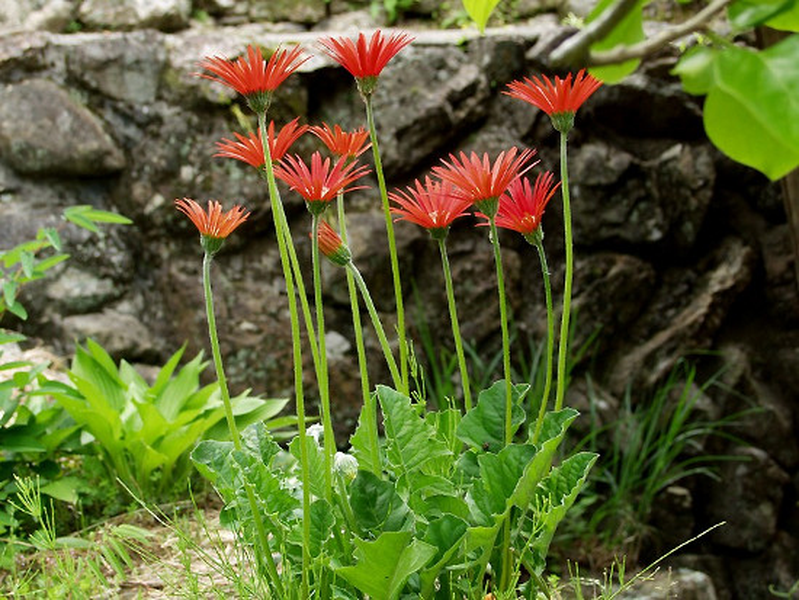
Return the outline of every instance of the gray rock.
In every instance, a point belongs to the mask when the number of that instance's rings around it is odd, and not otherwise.
[[[669,600],[675,598],[682,600],[717,600],[718,597],[712,579],[705,573],[681,568],[673,570],[660,570],[650,577],[645,577],[641,582],[636,584],[629,590],[620,593],[617,597],[624,600]]]
[[[252,21],[270,21],[274,22],[287,21],[298,23],[313,24],[322,20],[326,15],[325,0],[250,0],[249,16]]]
[[[728,548],[753,553],[761,552],[770,546],[777,531],[777,525],[784,493],[783,489],[791,479],[763,450],[753,447],[738,447],[729,452],[729,456],[738,459],[722,463],[719,469],[719,480],[710,484],[708,503],[706,507],[707,519],[713,523],[725,521],[726,525],[713,531],[710,535],[715,544]]]
[[[63,273],[49,283],[47,287],[46,295],[51,304],[51,310],[57,308],[65,314],[86,313],[98,310],[111,301],[119,297],[121,292],[110,279],[101,278],[91,273],[68,266]]]
[[[64,336],[77,342],[81,342],[87,338],[91,338],[98,343],[110,354],[116,358],[126,357],[132,359],[152,359],[156,351],[156,345],[152,337],[151,332],[141,321],[132,315],[119,312],[113,309],[106,309],[101,312],[95,313],[69,316],[63,319],[62,326]]]
[[[79,18],[89,29],[100,30],[107,29],[122,30],[154,28],[164,31],[174,31],[184,28],[188,25],[191,8],[191,0],[82,0],[79,11]]]
[[[81,82],[88,88],[97,91],[110,98],[133,104],[151,104],[157,96],[160,77],[165,65],[166,53],[162,35],[151,31],[133,32],[125,38],[125,43],[119,43],[118,39],[100,37],[79,45],[67,55],[67,69],[70,76]]]
[[[77,176],[100,176],[118,172],[126,166],[125,157],[105,130],[101,121],[85,107],[74,100],[66,90],[47,80],[35,79],[8,86],[0,90],[0,151],[4,160],[20,173]],[[19,113],[21,106],[25,107],[26,119],[19,119]]]
[[[699,277],[690,273],[672,273],[672,277],[666,277],[643,317],[628,330],[629,345],[612,363],[608,371],[608,384],[613,393],[621,393],[629,385],[642,385],[649,388],[664,377],[678,360],[691,350],[710,347],[713,337],[723,321],[732,302],[751,281],[754,257],[750,248],[737,239],[729,238],[705,260],[698,270],[705,274]]]

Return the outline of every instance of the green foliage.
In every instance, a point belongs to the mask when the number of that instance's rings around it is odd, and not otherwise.
[[[187,454],[199,439],[224,437],[227,430],[224,421],[224,411],[217,383],[200,387],[199,378],[206,366],[201,354],[178,370],[178,365],[185,348],[175,353],[160,371],[154,383],[150,385],[124,360],[117,366],[105,350],[92,340],[88,340],[85,348],[78,346],[69,374],[74,387],[52,382],[40,391],[52,395],[82,429],[96,441],[100,454],[112,477],[117,477],[127,486],[151,499],[164,497],[171,491],[184,489],[190,466]],[[285,399],[262,399],[245,392],[233,399],[234,413],[238,424],[242,427],[254,422],[273,418],[287,404]]]
[[[647,4],[647,0],[640,0],[634,7],[612,30],[608,35],[591,45],[591,50],[598,51],[609,50],[620,45],[632,45],[645,39],[643,28],[643,7]],[[594,76],[608,83],[617,83],[636,70],[640,63],[641,59],[632,59],[619,64],[597,67],[593,67],[589,70]],[[600,0],[586,18],[586,24],[591,23],[614,4],[613,0]]]
[[[713,143],[734,160],[758,169],[773,180],[779,179],[799,165],[799,118],[799,83],[799,35],[794,35],[763,51],[734,47],[719,49],[698,47],[684,57],[673,71],[682,77],[686,91],[707,95],[704,108],[704,122],[707,133]],[[745,18],[747,13],[740,13],[741,20]]]
[[[523,440],[507,446],[495,442],[504,421],[504,384],[501,380],[479,394],[476,406],[461,419],[459,410],[427,411],[425,406],[390,388],[378,385],[377,394],[384,420],[385,441],[381,446],[380,473],[360,469],[354,479],[337,470],[331,497],[316,481],[322,479],[322,452],[316,439],[308,436],[310,461],[312,587],[334,580],[340,598],[357,598],[359,593],[375,598],[395,599],[403,597],[446,598],[483,593],[486,573],[500,573],[506,560],[512,573],[524,568],[543,569],[552,536],[583,485],[596,455],[582,452],[553,469],[552,464],[569,426],[578,414],[571,408],[547,415],[537,445]],[[230,442],[200,441],[191,456],[199,471],[211,481],[225,500],[224,523],[234,527],[250,543],[255,543],[255,531],[245,489],[253,489],[268,532],[277,547],[285,549],[283,567],[287,582],[298,581],[302,565],[300,470],[298,439],[283,451],[260,423],[245,430],[246,443],[239,453]],[[520,405],[529,386],[515,385],[513,426],[521,433],[526,415]],[[501,551],[505,526],[509,527],[511,547],[519,549],[519,555],[506,555]]]
[[[27,241],[7,250],[0,250],[0,288],[3,292],[0,296],[0,320],[6,310],[23,320],[27,319],[28,314],[18,297],[22,286],[45,276],[49,270],[67,259],[69,255],[63,252],[61,239],[57,228],[40,228],[34,240]],[[130,220],[117,214],[96,209],[87,205],[68,207],[64,212],[64,219],[94,233],[101,234],[98,223],[131,224]]]
[[[465,9],[469,16],[477,26],[480,32],[484,32],[487,23],[492,13],[498,5],[500,0],[462,0]]]

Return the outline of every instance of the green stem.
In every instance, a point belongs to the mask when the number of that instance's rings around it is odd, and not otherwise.
[[[370,466],[374,474],[380,477],[381,472],[377,426],[377,418],[375,400],[370,391],[370,387],[362,325],[357,290],[353,276],[350,270],[346,269],[346,277],[352,315],[358,361],[360,372],[361,388],[364,405],[364,413],[362,424],[367,435],[370,452]],[[347,233],[346,218],[342,194],[338,194],[337,204],[340,234],[343,243],[347,245]]]
[[[375,166],[375,171],[378,182],[386,225],[390,259],[394,286],[394,291],[396,307],[400,366],[402,387],[398,390],[407,395],[409,390],[408,351],[406,340],[405,322],[401,280],[393,224],[379,149],[371,100],[371,95],[364,98]]]
[[[568,352],[570,310],[572,290],[573,268],[573,251],[572,224],[568,178],[567,155],[567,133],[561,131],[560,142],[561,187],[563,202],[565,260],[565,270],[563,304],[559,342],[557,380],[556,397],[554,410],[558,411],[562,408],[568,377],[566,364]]]
[[[503,352],[503,367],[506,390],[504,434],[504,442],[505,446],[511,445],[513,436],[512,417],[513,401],[510,356],[510,343],[503,271],[498,233],[495,218],[491,216],[490,223],[490,237],[494,252],[495,263],[497,274],[497,280]],[[511,571],[510,528],[509,517],[503,527],[503,538],[501,551],[502,561],[502,568],[500,576],[500,590],[506,590],[510,584]]]
[[[544,389],[542,394],[540,407],[532,439],[532,443],[536,444],[541,429],[548,404],[548,400],[551,388],[552,380],[554,356],[554,314],[552,297],[550,276],[544,247],[541,239],[541,235],[537,234],[535,238],[535,245],[539,254],[545,291],[546,306],[547,312],[547,334],[546,369]]]
[[[242,444],[240,434],[235,423],[229,391],[223,365],[218,338],[210,276],[210,268],[213,258],[211,254],[205,253],[203,261],[202,275],[209,335],[215,369],[227,421],[234,447],[238,451],[242,451]],[[282,586],[271,551],[260,511],[250,484],[245,483],[245,489],[255,525],[259,543],[261,547],[260,558],[265,566],[270,579],[279,597],[283,595]]]
[[[363,298],[385,357],[395,388],[399,390],[401,385],[401,377],[392,353],[379,317],[364,280],[361,274],[354,263],[350,262],[347,266],[347,270],[351,272]]]
[[[458,362],[461,375],[464,398],[464,408],[467,413],[471,410],[472,406],[469,377],[465,360],[454,295],[452,278],[449,260],[447,254],[445,238],[438,240],[444,274],[452,330]]]
[[[509,335],[505,288],[498,232],[494,218],[490,219],[490,237],[494,252],[495,264],[497,275],[497,281],[503,353],[503,369],[506,387],[505,421],[504,426],[504,441],[505,445],[511,444],[513,435],[512,424],[512,382],[510,356],[510,339]]]
[[[330,404],[324,318],[324,305],[322,299],[321,268],[319,252],[318,235],[320,216],[314,213],[312,220],[312,258],[314,297],[316,313],[320,366],[318,383],[321,402],[322,419],[324,432],[323,444],[325,489],[329,501],[332,497],[333,485],[332,474],[335,449],[335,441],[330,410]]]
[[[277,189],[268,141],[266,137],[266,124],[265,113],[259,113],[258,117],[265,157],[266,177],[282,268],[287,292],[291,329],[295,400],[298,423],[298,436],[300,440],[300,463],[302,484],[303,528],[302,570],[301,597],[307,597],[309,590],[309,574],[311,569],[310,544],[310,470],[307,444],[302,365],[301,337],[294,283],[287,248],[287,237],[290,244],[290,239],[285,231],[287,225]],[[309,340],[312,336],[313,328],[310,322],[310,315],[306,313],[306,325],[309,331]],[[301,298],[305,298],[304,289]]]

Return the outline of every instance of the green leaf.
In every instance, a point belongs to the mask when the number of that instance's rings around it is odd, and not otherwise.
[[[101,232],[94,223],[132,224],[131,220],[121,215],[106,211],[96,209],[89,205],[79,205],[67,208],[64,212],[64,217],[72,223],[95,233]]]
[[[59,234],[56,228],[50,227],[45,227],[40,230],[40,234],[46,238],[56,251],[60,253],[62,249],[62,242],[60,238]]]
[[[319,497],[323,497],[327,494],[327,490],[325,486],[325,476],[324,453],[322,449],[313,437],[305,435],[305,438],[308,462],[309,476],[310,481],[308,482],[311,493]],[[301,460],[300,449],[301,439],[299,435],[293,439],[289,445],[289,452],[299,461]]]
[[[704,108],[704,120],[706,132],[713,143],[732,159],[759,170],[772,180],[777,180],[799,166],[799,52],[799,35],[794,35],[761,52],[735,47],[726,48],[714,62],[714,86],[708,93]]]
[[[707,94],[714,84],[714,63],[719,51],[705,46],[697,45],[685,52],[671,72],[681,78],[683,87],[686,92],[693,95],[702,95]]]
[[[359,467],[378,475],[382,473],[382,468],[380,464],[379,457],[374,457],[371,450],[367,428],[364,424],[364,418],[367,411],[363,408],[360,414],[357,427],[350,439],[351,452],[358,461]]]
[[[7,308],[11,313],[15,315],[22,320],[27,320],[28,314],[26,310],[22,304],[16,301],[15,303],[7,306]]]
[[[48,495],[56,499],[75,504],[78,502],[78,492],[84,485],[82,480],[76,477],[64,477],[41,486],[40,491],[44,494]]]
[[[189,457],[199,472],[213,484],[220,488],[220,492],[233,489],[235,477],[235,470],[228,459],[234,448],[233,443],[227,441],[205,440],[198,443],[191,453]]]
[[[450,454],[446,444],[439,439],[434,428],[427,424],[423,418],[418,415],[412,406],[410,398],[385,386],[378,386],[377,391],[384,417],[384,424],[386,440],[386,456],[398,479],[420,468],[430,461]]]
[[[476,406],[467,414],[463,418],[457,426],[456,435],[463,442],[475,449],[496,453],[505,446],[506,389],[504,379],[496,382],[489,388],[480,392]],[[520,405],[520,401],[526,394],[529,388],[528,384],[515,384],[512,393],[513,406],[512,411],[512,430],[514,434],[525,419],[525,414]]]
[[[3,283],[3,298],[7,306],[11,307],[11,306],[15,304],[17,291],[18,289],[18,284],[16,280],[9,280]]]
[[[553,468],[549,475],[543,480],[536,491],[534,517],[534,538],[532,543],[527,542],[522,559],[528,568],[539,575],[544,571],[550,545],[559,524],[566,515],[584,486],[590,470],[598,458],[598,454],[583,452],[568,458],[559,467]]]
[[[457,557],[465,547],[463,543],[467,533],[469,523],[451,514],[446,514],[438,518],[431,520],[425,533],[424,541],[436,548],[436,554],[433,560],[433,565],[421,573],[422,591],[422,597],[430,597],[434,590],[436,579],[443,568]]]
[[[380,531],[396,531],[405,529],[411,517],[409,510],[395,489],[394,484],[390,482],[379,478],[369,471],[360,470],[350,486],[350,504],[358,526],[361,532],[375,534]]]
[[[322,498],[311,503],[311,533],[309,553],[314,558],[318,557],[322,552],[325,544],[331,537],[334,523],[333,510],[330,504]]]
[[[786,9],[778,14],[767,22],[766,25],[774,29],[796,33],[799,32],[799,0],[793,0]]]
[[[499,0],[462,0],[464,8],[471,19],[474,21],[481,33],[485,31],[486,25],[493,11],[499,3]]]
[[[56,254],[58,255],[51,256],[40,261],[35,266],[35,272],[36,276],[43,276],[46,271],[67,260],[70,256],[69,254]]]
[[[35,259],[34,255],[30,252],[22,252],[20,256],[20,260],[23,272],[27,278],[32,278],[34,273],[34,263]]]
[[[628,46],[642,41],[646,38],[643,29],[643,7],[647,0],[641,0],[604,38],[591,45],[591,51],[602,51],[611,50],[619,46]],[[632,59],[619,64],[589,68],[591,74],[606,83],[617,83],[636,70],[640,63],[640,59]],[[614,4],[614,0],[601,0],[585,19],[586,24],[591,23]]]
[[[90,206],[80,205],[82,206],[69,207],[64,212],[64,217],[70,222],[80,227],[95,233],[100,233],[99,228],[89,219],[84,214],[86,210],[91,208]]]
[[[774,27],[773,23],[787,25],[786,29],[791,30],[791,23],[796,22],[797,4],[796,0],[737,0],[728,7],[728,15],[731,24],[736,31],[744,31],[765,24]]]
[[[394,600],[398,598],[408,578],[427,564],[437,553],[436,547],[419,540],[413,540],[411,532],[383,532],[375,541],[365,541],[358,538],[354,540],[357,565],[337,568],[336,573],[373,600]]]
[[[481,513],[474,516],[484,525],[492,524],[492,516],[504,514],[508,504],[508,500],[514,492],[528,465],[536,454],[536,447],[530,443],[526,445],[511,445],[503,448],[499,454],[479,454],[478,459],[481,477],[475,480],[470,494],[474,501],[475,507]]]
[[[19,342],[24,340],[27,338],[23,335],[18,333],[12,333],[5,330],[0,329],[0,345]]]

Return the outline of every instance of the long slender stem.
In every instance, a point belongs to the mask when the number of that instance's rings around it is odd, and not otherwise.
[[[490,220],[490,237],[494,252],[495,264],[497,275],[497,282],[503,351],[503,367],[506,391],[504,434],[504,442],[506,446],[511,445],[513,436],[512,419],[513,400],[510,361],[510,343],[503,271],[498,233],[494,216]],[[509,587],[512,568],[512,560],[510,546],[510,522],[508,518],[503,526],[502,557],[502,568],[500,576],[500,589],[505,590]]]
[[[558,411],[562,408],[568,377],[566,361],[568,353],[570,309],[572,290],[573,268],[573,251],[572,224],[568,177],[567,154],[567,133],[561,131],[560,140],[561,187],[563,202],[564,235],[565,255],[565,270],[562,315],[559,341],[556,397],[554,410]]]
[[[548,404],[548,400],[551,388],[553,371],[554,353],[554,314],[552,297],[550,276],[544,247],[540,234],[535,237],[535,244],[540,260],[544,285],[545,293],[547,316],[547,338],[546,361],[546,368],[544,388],[540,402],[541,402],[531,442],[536,443],[541,429]]]
[[[456,304],[454,296],[452,277],[446,246],[445,238],[438,240],[444,274],[452,330],[461,377],[464,396],[464,404],[465,412],[469,412],[472,407],[472,402],[469,377],[466,365],[459,325]]]
[[[401,378],[402,386],[399,391],[407,395],[409,390],[408,351],[406,343],[406,336],[404,310],[401,281],[393,224],[379,149],[371,100],[371,95],[364,98],[366,108],[367,118],[375,166],[375,170],[378,182],[386,225],[392,274],[393,278],[396,308]]]
[[[209,335],[215,369],[228,425],[235,450],[241,451],[242,447],[240,434],[235,423],[229,391],[225,374],[219,345],[210,275],[210,268],[213,258],[211,254],[205,253],[203,261],[202,276]],[[261,547],[261,558],[278,596],[283,597],[282,586],[272,554],[263,522],[253,491],[249,484],[245,482],[245,488],[256,529],[258,540]]]
[[[310,472],[307,443],[303,382],[301,338],[294,284],[287,247],[286,223],[276,184],[268,141],[266,137],[266,124],[265,113],[259,113],[258,118],[262,136],[270,204],[272,211],[282,268],[287,291],[291,329],[296,412],[298,421],[298,435],[300,442],[300,464],[302,484],[303,528],[302,570],[301,594],[306,598],[309,591],[309,574],[311,570],[310,543],[311,520],[310,503]],[[310,317],[306,313],[306,323],[311,339],[313,327],[310,322]]]
[[[401,383],[401,377],[379,317],[364,280],[360,272],[351,261],[347,266],[348,271],[352,272],[355,281],[360,291],[363,298],[385,357],[395,388],[400,389]]]
[[[364,412],[362,423],[367,435],[370,452],[370,465],[363,466],[369,466],[375,475],[381,476],[376,408],[374,398],[370,392],[370,387],[362,325],[357,290],[353,275],[350,270],[346,269],[346,277],[352,315],[358,361],[360,372],[361,388],[364,406]],[[343,243],[347,245],[347,233],[346,218],[342,194],[338,194],[337,205],[340,235]]]
[[[321,270],[318,239],[318,233],[320,216],[314,213],[312,221],[312,258],[314,297],[316,311],[319,357],[320,364],[318,384],[321,402],[322,419],[324,431],[323,447],[324,465],[325,490],[328,495],[328,501],[332,497],[333,485],[332,473],[335,448],[335,441],[330,410],[330,404],[324,318],[324,305],[322,299]]]

